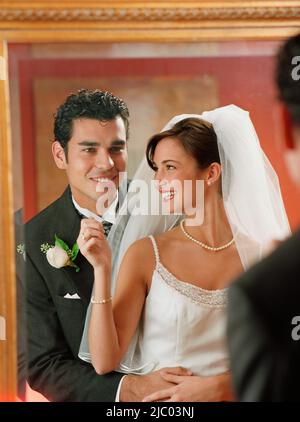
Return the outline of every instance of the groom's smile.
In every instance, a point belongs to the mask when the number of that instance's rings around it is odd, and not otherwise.
[[[127,157],[126,129],[121,116],[102,124],[98,120],[85,118],[73,120],[72,136],[68,143],[67,153],[61,148],[54,156],[57,166],[62,169],[65,169],[68,177],[71,190],[75,200],[81,207],[89,209],[91,211],[96,212],[96,202],[100,195],[99,185],[105,186],[112,181],[117,189],[120,182],[118,173],[126,171]]]

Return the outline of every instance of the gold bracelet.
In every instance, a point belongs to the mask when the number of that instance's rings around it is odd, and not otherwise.
[[[106,299],[96,300],[95,301],[94,296],[92,296],[91,299],[91,303],[94,304],[103,304],[108,303],[112,301],[112,296],[110,296],[110,297]]]

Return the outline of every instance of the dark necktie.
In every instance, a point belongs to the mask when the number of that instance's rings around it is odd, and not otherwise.
[[[113,224],[107,221],[103,220],[102,219],[102,223],[104,231],[105,236],[107,237]],[[79,218],[88,218],[83,215],[76,209],[77,214],[81,217]]]
[[[107,237],[109,233],[112,226],[112,223],[103,220],[102,223],[104,231],[105,236]]]

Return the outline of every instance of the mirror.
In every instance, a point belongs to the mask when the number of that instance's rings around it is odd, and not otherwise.
[[[27,221],[59,196],[66,185],[65,175],[57,169],[51,157],[51,141],[53,137],[53,113],[69,93],[83,87],[106,89],[125,99],[131,113],[131,127],[129,145],[129,178],[134,171],[142,155],[149,136],[160,129],[174,114],[195,113],[229,103],[234,103],[249,111],[263,147],[278,174],[291,225],[295,227],[299,222],[295,210],[300,198],[288,177],[281,155],[281,141],[283,134],[280,110],[273,81],[274,56],[281,39],[290,35],[297,30],[286,18],[294,13],[290,6],[281,7],[280,19],[276,18],[277,9],[272,2],[260,9],[258,0],[251,7],[237,1],[234,7],[229,5],[220,8],[216,2],[211,1],[192,9],[174,0],[161,4],[153,2],[142,9],[135,2],[121,1],[115,7],[114,2],[93,4],[89,9],[84,2],[62,2],[56,7],[39,6],[39,2],[23,2],[22,8],[14,1],[2,9],[0,100],[3,112],[0,118],[1,204],[0,227],[1,239],[5,239],[5,247],[0,253],[0,287],[3,294],[0,300],[0,400],[15,400],[17,387],[19,383],[19,399],[24,400],[25,359],[26,353],[25,341],[26,335],[22,277],[24,266],[22,221]],[[23,213],[13,214],[22,208]],[[26,399],[33,400],[34,396],[30,395]]]
[[[82,88],[101,89],[111,91],[125,100],[131,113],[131,123],[129,143],[129,179],[132,175],[144,153],[147,140],[154,133],[160,130],[172,116],[186,112],[198,114],[206,110],[230,103],[236,104],[249,111],[263,147],[282,181],[283,193],[292,225],[297,225],[297,216],[293,213],[296,193],[285,187],[288,175],[285,170],[280,148],[282,135],[281,115],[273,79],[274,57],[279,45],[279,41],[231,41],[233,42],[163,43],[76,43],[8,44],[10,100],[10,113],[15,119],[11,128],[13,149],[14,199],[14,210],[24,208],[24,221],[27,221],[55,200],[63,191],[67,183],[64,172],[58,170],[51,157],[51,142],[53,138],[53,115],[58,107],[70,93]]]

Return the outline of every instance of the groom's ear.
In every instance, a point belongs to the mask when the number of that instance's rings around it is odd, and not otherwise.
[[[64,149],[58,141],[54,141],[52,145],[52,152],[54,160],[58,168],[63,170],[67,168],[67,161]]]

